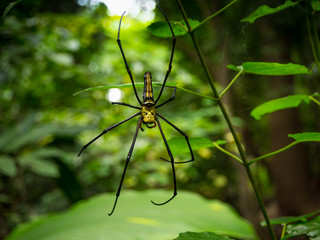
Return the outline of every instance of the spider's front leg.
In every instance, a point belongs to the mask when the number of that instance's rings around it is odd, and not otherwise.
[[[138,121],[138,122],[134,136],[130,149],[128,153],[127,158],[126,160],[124,169],[119,186],[116,194],[116,198],[111,212],[108,214],[109,216],[112,215],[115,209],[117,202],[118,198],[119,198],[122,186],[126,172],[128,165],[130,161],[131,157],[134,147],[138,134],[140,126],[142,121],[142,117],[140,117]]]
[[[106,128],[103,132],[93,139],[88,143],[82,147],[81,151],[79,152],[78,157],[82,154],[81,153],[95,141],[100,138],[100,137],[108,132],[113,129],[122,124],[135,117],[142,114],[141,113],[140,111],[139,113],[137,113],[122,121],[108,128]]]

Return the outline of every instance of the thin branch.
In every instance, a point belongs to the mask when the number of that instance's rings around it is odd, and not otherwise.
[[[280,149],[270,153],[264,155],[254,159],[249,162],[248,161],[248,165],[250,165],[258,161],[269,157],[277,154],[289,149],[290,148],[294,146],[300,142],[296,141]]]
[[[237,161],[241,164],[243,164],[242,160],[230,152],[226,150],[219,145],[217,143],[213,142],[213,145],[219,150],[227,155],[231,157]]]
[[[220,98],[224,97],[223,96],[229,89],[238,78],[243,72],[244,70],[243,68],[233,79],[229,84],[220,95]]]
[[[198,25],[194,28],[193,27],[192,32],[196,31],[198,28],[210,20],[218,15],[224,11],[229,7],[238,1],[239,0],[234,0],[227,5],[213,14],[208,17],[204,20]]]
[[[310,99],[315,103],[320,106],[320,101],[319,101],[312,96],[309,96]]]

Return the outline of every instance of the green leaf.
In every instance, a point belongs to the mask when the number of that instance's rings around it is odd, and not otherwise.
[[[60,175],[58,166],[51,162],[43,158],[38,157],[36,151],[31,153],[23,156],[18,159],[18,160],[20,164],[27,167],[28,169],[37,174],[46,177],[57,177]]]
[[[12,177],[16,176],[17,170],[14,160],[14,159],[8,156],[0,156],[0,173],[7,176]]]
[[[102,194],[80,202],[63,213],[53,214],[19,226],[10,235],[6,240],[50,240],[57,239],[80,240],[102,239],[141,240],[154,240],[173,239],[181,232],[191,231],[198,232],[205,230],[232,237],[242,239],[256,239],[256,235],[251,225],[245,220],[240,217],[232,207],[218,200],[208,200],[195,193],[183,191],[179,191],[177,196],[168,204],[159,207],[150,203],[150,200],[166,200],[172,195],[172,191],[157,190],[140,192],[127,190],[124,189],[118,201],[117,207],[112,216],[108,216],[107,212],[110,212],[115,198],[115,193]]]
[[[177,155],[183,153],[188,153],[189,151],[189,149],[185,138],[183,137],[175,137],[168,140],[168,143],[173,154],[173,155]],[[203,148],[205,148],[214,147],[213,142],[208,138],[199,137],[197,138],[189,138],[190,144],[192,148],[192,150],[197,150]],[[215,142],[219,145],[225,144],[227,142],[223,140],[219,140]]]
[[[320,1],[318,0],[311,0],[312,9],[316,11],[320,11]]]
[[[292,2],[291,0],[287,0],[284,4],[277,6],[279,7],[273,8],[272,8],[266,5],[263,5],[261,6],[250,15],[247,17],[241,20],[241,22],[247,22],[252,23],[257,19],[267,15],[273,14],[294,6],[300,2],[301,1]]]
[[[261,119],[262,116],[266,114],[285,109],[298,107],[301,103],[305,102],[305,103],[309,104],[310,100],[309,96],[307,95],[291,95],[289,96],[272,100],[264,103],[258,106],[251,111],[251,116],[258,120]]]
[[[310,240],[319,240],[320,238],[320,215],[312,220],[305,223],[291,224],[287,226],[287,231],[288,235],[283,239],[288,239],[294,237],[304,235],[308,236]]]
[[[316,132],[303,132],[305,133],[289,134],[288,136],[293,138],[298,142],[303,142],[316,141],[320,141],[320,133]]]
[[[296,222],[305,222],[310,218],[320,213],[320,210],[316,210],[318,211],[311,213],[295,217],[282,217],[278,218],[270,219],[271,224],[273,225],[288,224]],[[265,221],[264,220],[261,224],[261,226],[267,226]]]
[[[222,236],[217,234],[213,232],[198,232],[200,233],[194,232],[187,232],[183,233],[180,233],[178,237],[173,240],[229,240],[232,238]]]
[[[167,38],[172,37],[172,34],[167,22],[165,21],[157,21],[159,22],[155,22],[149,25],[147,29],[154,35],[158,37]],[[174,32],[175,36],[181,36],[187,34],[187,26],[186,26],[184,21],[170,21],[170,23]],[[191,28],[193,28],[200,24],[200,22],[198,20],[188,19]]]
[[[309,70],[305,66],[297,64],[290,63],[284,64],[277,63],[263,62],[246,62],[239,66],[231,65],[226,66],[230,69],[234,70],[239,71],[243,69],[245,73],[255,74],[260,75],[281,76],[289,75],[306,74],[310,74]]]
[[[22,1],[23,0],[18,0],[10,3],[9,4],[5,9],[2,16],[2,20],[3,22],[5,18],[9,11],[16,5]]]

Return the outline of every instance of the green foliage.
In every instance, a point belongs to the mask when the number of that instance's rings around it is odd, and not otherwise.
[[[283,217],[271,219],[271,223],[274,225],[281,225],[293,223],[298,222],[306,222],[311,218],[318,214],[319,214],[320,210],[317,211],[312,213],[311,213],[295,217]],[[264,220],[261,224],[262,226],[266,226],[266,222]]]
[[[302,236],[303,235],[308,237],[308,239],[314,240],[319,239],[320,235],[320,216],[316,216],[319,214],[320,210],[318,210],[318,211],[296,217],[282,217],[274,219],[271,219],[271,223],[274,225],[279,225],[280,223],[283,227],[283,234],[281,238],[281,240],[290,239],[294,237]],[[260,224],[265,227],[265,221],[264,221]]]
[[[241,65],[237,66],[232,65],[228,65],[228,68],[233,69],[231,70],[241,71],[241,70],[246,73],[261,75],[280,76],[290,75],[305,74],[310,74],[309,70],[304,66],[297,64],[290,63],[284,64],[277,63],[259,62],[246,62]]]
[[[320,141],[320,133],[314,132],[309,132],[311,133],[306,132],[304,133],[290,134],[287,136],[294,138],[297,142],[301,142],[316,141]]]
[[[287,230],[288,235],[287,235],[282,239],[290,239],[290,238],[303,235],[308,237],[311,240],[316,240],[320,238],[320,218],[319,216],[305,223],[301,223],[293,224],[288,225]]]
[[[184,233],[180,233],[178,237],[173,240],[227,240],[232,238],[225,237],[217,234],[213,232],[202,232],[198,233],[194,232],[188,232]]]
[[[152,205],[149,200],[162,199],[173,193],[169,191],[154,190],[152,191],[138,192],[134,191],[124,191],[119,201],[119,205],[112,217],[108,217],[106,207],[111,206],[114,200],[114,194],[103,194],[81,202],[66,212],[45,217],[40,218],[30,223],[25,224],[17,228],[6,240],[27,240],[67,238],[71,240],[74,239],[92,239],[92,235],[96,239],[108,237],[110,239],[150,239],[150,235],[154,239],[171,239],[179,233],[187,230],[196,231],[201,231],[205,229],[216,232],[220,234],[231,236],[241,239],[254,239],[256,237],[251,225],[240,217],[231,207],[224,203],[217,200],[207,200],[193,193],[181,191],[174,201],[166,205],[161,207],[161,211],[158,211],[159,207]]]
[[[270,113],[281,110],[291,108],[295,108],[299,106],[300,104],[305,103],[309,104],[310,103],[310,99],[308,95],[292,95],[285,97],[271,100],[264,103],[258,106],[251,111],[251,116],[258,120],[264,115]]]
[[[284,4],[277,6],[279,7],[272,8],[267,5],[265,5],[261,6],[250,15],[240,21],[245,22],[253,23],[255,20],[264,16],[277,13],[286,9],[292,7],[301,2],[300,0],[293,2],[291,0],[287,0]]]

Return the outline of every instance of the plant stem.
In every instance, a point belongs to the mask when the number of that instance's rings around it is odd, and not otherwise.
[[[320,68],[320,60],[319,62],[320,53],[319,38],[317,30],[315,18],[313,13],[312,12],[312,8],[311,3],[307,3],[306,10],[306,18],[308,34],[310,41],[312,52],[316,63],[318,67],[319,70]]]
[[[320,101],[319,101],[312,96],[309,96],[310,99],[315,103],[320,106]],[[320,68],[319,67],[319,69],[320,69]]]
[[[217,143],[213,142],[213,145],[219,150],[229,156],[233,158],[241,164],[243,164],[242,160],[236,156],[234,155],[230,152],[219,146]]]
[[[225,107],[221,100],[220,96],[217,91],[215,87],[213,79],[205,62],[203,55],[196,38],[194,33],[191,28],[190,24],[189,24],[187,16],[183,7],[180,0],[176,0],[182,15],[185,21],[188,28],[188,31],[191,37],[193,43],[196,50],[202,66],[204,70],[214,95],[214,98],[218,99],[217,103],[226,121],[230,131],[233,136],[236,145],[238,150],[241,157],[242,163],[244,166],[253,189],[264,217],[267,224],[267,227],[272,238],[272,239],[276,239],[272,226],[263,201],[256,182],[252,174],[250,167],[249,167],[246,155],[239,139],[237,135],[233,125]]]
[[[228,4],[224,7],[208,17],[204,20],[198,25],[194,28],[192,30],[193,32],[208,21],[215,17],[219,14],[221,13],[233,4],[237,2],[239,0],[234,0]]]
[[[270,153],[264,155],[256,158],[252,160],[249,163],[248,161],[248,165],[250,165],[258,161],[271,156],[275,155],[288,149],[294,146],[300,142],[296,141],[280,149]]]
[[[233,79],[229,84],[220,95],[220,98],[224,97],[223,96],[229,89],[238,78],[242,73],[244,70],[243,68]]]

